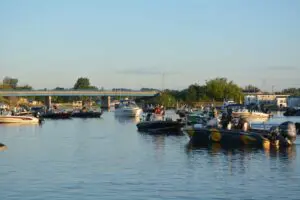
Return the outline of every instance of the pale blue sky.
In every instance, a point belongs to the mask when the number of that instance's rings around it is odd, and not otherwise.
[[[300,1],[296,0],[149,0],[80,0],[0,0],[0,65],[1,77],[10,76],[18,78],[21,84],[29,84],[36,88],[72,87],[79,76],[89,77],[92,84],[103,88],[124,87],[134,88],[149,87],[162,88],[162,73],[166,73],[164,86],[167,88],[182,89],[193,83],[202,83],[206,80],[220,76],[229,78],[240,85],[253,84],[259,87],[269,90],[275,85],[275,90],[284,87],[300,87]]]

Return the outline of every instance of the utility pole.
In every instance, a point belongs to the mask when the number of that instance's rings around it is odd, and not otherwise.
[[[164,90],[164,85],[165,73],[163,71],[162,76],[162,93]]]

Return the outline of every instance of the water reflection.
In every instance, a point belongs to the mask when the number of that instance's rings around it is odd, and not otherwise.
[[[187,153],[196,152],[199,150],[206,150],[208,154],[209,154],[213,156],[217,155],[221,153],[226,155],[239,154],[259,154],[263,153],[266,157],[271,158],[279,158],[284,159],[291,160],[296,158],[296,145],[288,146],[290,147],[267,148],[265,149],[253,147],[250,147],[232,148],[219,145],[221,144],[215,143],[209,145],[195,146],[194,146],[190,143],[189,142],[186,146],[186,151]]]
[[[189,157],[194,156],[205,156],[209,163],[213,166],[218,167],[221,165],[229,170],[230,174],[237,173],[241,174],[245,174],[252,164],[255,163],[258,165],[263,161],[270,160],[270,169],[277,170],[283,170],[294,171],[296,164],[296,145],[284,148],[271,148],[267,149],[246,147],[238,148],[233,148],[223,147],[219,144],[216,143],[214,144],[202,146],[194,146],[189,143],[186,146],[186,152]]]
[[[117,121],[122,124],[134,123],[136,124],[140,121],[140,117],[133,117],[119,116],[115,116],[117,115],[114,116]]]
[[[264,152],[267,158],[274,159],[279,159],[283,161],[290,161],[295,160],[296,156],[296,145],[291,145],[293,146],[285,147],[268,149],[264,149]]]
[[[30,124],[20,123],[0,123],[0,127],[29,127],[42,126],[43,122],[41,123]]]

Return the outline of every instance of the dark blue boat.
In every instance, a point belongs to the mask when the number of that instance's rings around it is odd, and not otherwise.
[[[235,129],[231,130],[215,128],[200,128],[190,127],[184,128],[184,132],[190,137],[190,143],[197,145],[202,145],[214,143],[218,143],[224,146],[233,146],[233,147],[246,145],[253,146],[261,147],[270,146],[289,146],[293,144],[296,139],[296,125],[292,122],[286,122],[276,127],[272,127],[271,130],[265,130],[251,129],[245,133],[244,131]]]

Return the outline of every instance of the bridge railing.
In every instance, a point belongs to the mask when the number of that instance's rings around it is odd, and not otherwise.
[[[153,96],[157,94],[159,92],[155,91],[123,91],[103,90],[0,90],[0,96]]]

